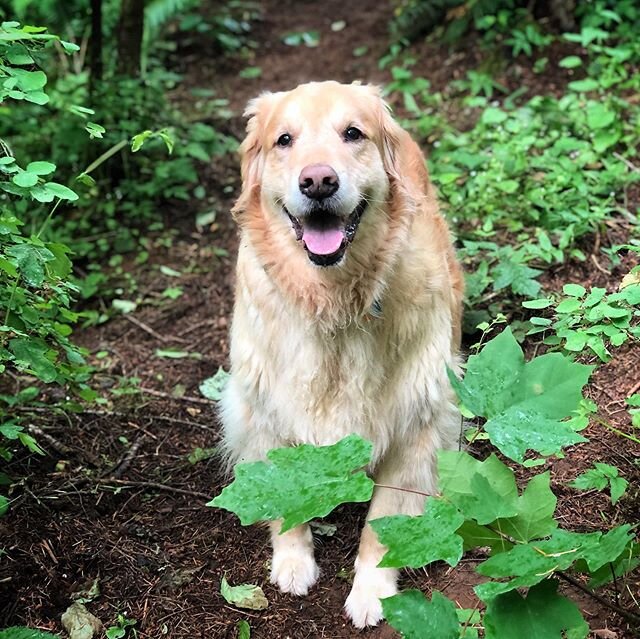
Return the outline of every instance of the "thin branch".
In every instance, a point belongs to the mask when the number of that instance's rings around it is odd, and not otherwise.
[[[568,583],[590,596],[604,606],[616,612],[628,621],[635,624],[640,623],[640,616],[624,609],[593,591],[573,577],[561,571],[556,571],[555,574]]]
[[[136,439],[126,452],[122,459],[109,471],[104,474],[109,474],[109,479],[114,480],[119,479],[130,466],[132,462],[145,440],[145,435],[143,434]]]
[[[106,478],[95,480],[95,483],[103,485],[118,484],[126,486],[151,488],[167,492],[170,492],[209,500],[211,499],[211,495],[199,492],[175,487],[164,484],[154,482],[138,481],[132,481]]]
[[[409,493],[416,494],[427,497],[429,496],[433,496],[432,494],[421,491],[416,490],[402,487],[375,483],[375,487],[380,488],[386,488],[403,492],[407,492]]]
[[[186,396],[176,397],[169,393],[148,388],[144,387],[139,387],[139,390],[144,393],[151,395],[168,399],[178,400],[212,406],[216,403],[210,400],[191,396]]]
[[[163,343],[170,341],[174,341],[184,343],[188,340],[183,339],[179,337],[170,335],[168,336],[161,335],[152,328],[145,323],[133,316],[129,314],[124,314],[123,316],[124,318]]]

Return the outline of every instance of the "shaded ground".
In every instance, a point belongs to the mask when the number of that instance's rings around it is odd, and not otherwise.
[[[134,269],[143,301],[133,315],[79,333],[77,337],[92,353],[94,363],[105,370],[98,382],[108,389],[118,376],[140,378],[141,394],[122,395],[112,404],[79,414],[51,415],[45,409],[37,423],[47,434],[39,439],[49,454],[45,460],[15,460],[17,477],[30,465],[28,480],[12,492],[19,499],[9,515],[0,521],[0,535],[6,553],[0,564],[0,626],[22,623],[59,631],[59,619],[74,594],[97,579],[102,593],[88,607],[107,624],[121,611],[137,621],[140,638],[235,638],[237,620],[246,619],[252,627],[252,638],[380,638],[396,636],[387,626],[357,633],[342,615],[364,513],[363,507],[341,507],[327,519],[338,527],[333,537],[317,537],[317,559],[324,575],[309,597],[300,599],[280,594],[268,582],[268,547],[266,534],[258,527],[243,529],[233,515],[203,506],[225,484],[216,455],[200,461],[188,460],[195,448],[214,448],[220,440],[214,406],[201,397],[197,385],[227,363],[227,331],[232,307],[233,260],[237,239],[228,211],[232,200],[218,193],[238,175],[234,158],[217,163],[206,178],[211,204],[219,213],[216,226],[196,233],[192,211],[174,211],[180,232],[169,249],[158,243],[150,263]],[[255,38],[260,44],[254,62],[263,68],[262,78],[248,81],[237,77],[245,62],[208,58],[208,51],[193,50],[180,58],[192,86],[214,86],[218,96],[228,96],[235,111],[262,89],[285,89],[310,79],[388,81],[376,62],[385,51],[390,7],[381,3],[264,1],[264,21],[256,27]],[[566,528],[585,530],[636,520],[640,511],[638,447],[596,423],[586,431],[592,442],[568,452],[566,458],[551,463],[554,490],[559,496],[559,519]],[[599,368],[587,392],[599,404],[602,417],[618,429],[627,429],[624,400],[637,386],[640,354],[630,347],[622,347],[610,364]],[[440,564],[404,575],[402,585],[430,592],[435,587],[465,607],[475,605],[471,588],[479,581],[471,555],[454,570]],[[565,484],[596,460],[616,464],[631,483],[630,493],[615,510],[606,496],[596,492],[578,493]],[[428,44],[417,48],[417,71],[440,89],[479,61],[473,47],[452,54]],[[559,267],[547,275],[547,285],[558,287],[567,280],[613,286],[629,263],[612,269],[590,262]],[[224,574],[230,582],[262,584],[271,606],[263,613],[241,612],[226,605],[218,590]],[[571,588],[592,628],[613,630],[611,637],[632,637],[624,620],[594,600]],[[512,90],[529,79],[536,86],[562,86],[565,78],[532,76],[525,66],[511,65],[500,77]],[[282,32],[319,29],[321,45],[316,49],[286,47],[279,39]],[[182,271],[183,296],[173,302],[159,294],[177,280],[160,272],[160,264]],[[629,606],[627,587],[640,593],[638,574],[618,587],[621,606]],[[169,348],[198,353],[197,358],[170,359],[156,355],[156,350]],[[330,23],[345,19],[345,31],[332,33]],[[354,57],[354,48],[368,46],[368,55]],[[242,123],[236,118],[229,126],[240,134]],[[614,601],[615,591],[603,594]]]

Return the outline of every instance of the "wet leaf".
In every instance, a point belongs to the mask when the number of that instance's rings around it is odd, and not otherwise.
[[[255,610],[262,610],[268,607],[268,601],[264,594],[263,589],[256,585],[246,584],[235,586],[229,585],[225,576],[223,576],[221,583],[220,591],[225,600],[236,607]]]

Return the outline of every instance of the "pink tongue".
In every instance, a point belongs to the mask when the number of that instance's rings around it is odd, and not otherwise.
[[[343,241],[344,237],[343,231],[339,229],[313,229],[304,229],[302,238],[308,250],[317,255],[329,255],[335,253],[340,247]]]

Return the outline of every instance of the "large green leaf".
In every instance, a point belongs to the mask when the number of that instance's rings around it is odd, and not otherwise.
[[[409,590],[381,600],[384,615],[389,624],[401,633],[404,639],[457,639],[460,635],[460,624],[457,617],[455,604],[443,595],[437,591],[433,591],[431,602],[419,590]]]
[[[629,533],[631,526],[623,525],[604,534],[600,532],[584,533],[576,533],[564,530],[556,530],[549,539],[514,546],[510,551],[496,554],[478,566],[477,573],[494,578],[512,577],[508,582],[488,582],[475,587],[475,591],[482,600],[488,601],[498,595],[520,587],[535,585],[559,570],[565,570],[582,560],[586,571],[593,572],[605,564],[617,560],[633,538]]]
[[[575,604],[569,600],[557,594],[557,582],[549,580],[529,589],[527,598],[523,598],[516,590],[499,596],[489,603],[484,617],[485,639],[584,639],[590,630]]]
[[[27,283],[31,286],[40,287],[43,283],[45,275],[44,267],[45,263],[56,259],[54,254],[46,248],[29,243],[24,243],[11,246],[6,250],[6,254],[14,258],[13,262],[17,267]]]
[[[576,410],[582,398],[582,390],[593,368],[572,361],[558,353],[547,354],[525,363],[522,350],[507,327],[501,334],[486,344],[480,353],[469,358],[464,379],[460,381],[450,374],[452,384],[460,400],[467,409],[488,420],[484,427],[491,441],[503,454],[521,463],[529,450],[545,455],[558,453],[563,447],[586,440],[562,420]]]
[[[310,520],[325,516],[341,503],[369,501],[375,484],[361,469],[371,461],[373,447],[371,443],[356,435],[350,435],[334,445],[319,447],[309,445],[271,450],[267,454],[268,462],[241,463],[236,465],[234,482],[206,505],[223,508],[237,514],[243,526],[257,522],[283,519],[281,533]]]
[[[493,525],[496,529],[517,541],[525,543],[533,539],[544,537],[553,533],[557,526],[557,522],[553,517],[557,503],[557,499],[550,488],[550,475],[548,471],[532,478],[517,501],[517,516],[507,519],[499,520]]]
[[[9,347],[15,358],[16,363],[20,366],[33,372],[38,378],[47,383],[53,382],[57,377],[58,374],[55,366],[47,357],[49,349],[45,342],[38,338],[16,338],[9,341]]]
[[[493,454],[486,461],[478,461],[465,452],[443,450],[438,452],[439,487],[444,496],[459,508],[467,519],[473,519],[480,524],[488,524],[500,518],[512,517],[518,514],[518,492],[513,472]]]
[[[452,567],[456,565],[462,557],[463,540],[456,532],[465,519],[455,506],[441,499],[430,497],[427,500],[424,515],[414,517],[403,515],[390,516],[370,521],[372,527],[381,543],[389,549],[378,566],[383,567],[406,567],[417,568],[438,560],[444,560]]]

